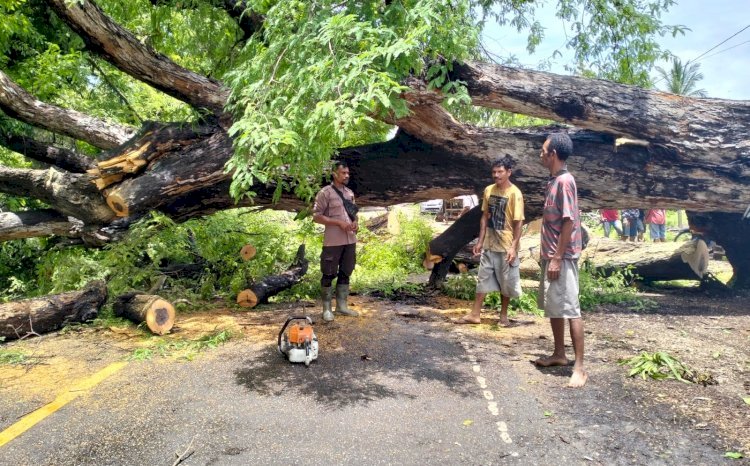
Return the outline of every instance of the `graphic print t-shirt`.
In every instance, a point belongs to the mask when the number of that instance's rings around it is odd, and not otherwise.
[[[487,224],[487,229],[484,240],[483,248],[494,252],[505,252],[510,249],[513,239],[512,229],[513,221],[524,221],[524,214],[523,197],[521,192],[514,184],[503,190],[493,184],[485,188],[482,207],[483,212],[489,212],[489,218]]]

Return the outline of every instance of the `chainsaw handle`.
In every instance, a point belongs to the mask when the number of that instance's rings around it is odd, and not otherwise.
[[[308,316],[289,316],[278,335],[278,341],[277,343],[279,351],[281,352],[281,339],[284,332],[287,327],[292,321],[299,320],[307,320],[310,325],[314,325],[312,319]]]

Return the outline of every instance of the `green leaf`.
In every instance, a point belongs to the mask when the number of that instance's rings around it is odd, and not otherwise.
[[[740,459],[744,458],[743,454],[738,452],[726,452],[724,455],[724,457],[734,459]]]

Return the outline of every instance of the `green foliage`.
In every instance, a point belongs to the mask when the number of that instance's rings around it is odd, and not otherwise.
[[[475,276],[467,273],[447,277],[442,291],[448,296],[458,299],[469,301],[473,301],[475,297],[477,281]]]
[[[448,78],[452,60],[467,58],[477,45],[477,31],[471,22],[469,1],[461,0],[449,4],[436,0],[402,0],[383,7],[376,2],[342,2],[331,0],[312,2],[291,0],[273,3],[265,12],[264,34],[255,37],[244,46],[235,67],[226,75],[232,94],[228,108],[236,116],[230,132],[235,138],[236,154],[227,165],[227,170],[234,172],[232,192],[236,198],[248,194],[255,183],[276,182],[278,196],[288,179],[293,180],[295,192],[302,198],[309,198],[314,194],[319,178],[334,151],[351,143],[348,134],[363,125],[374,126],[373,118],[402,117],[409,113],[401,94],[407,89],[402,80],[413,74],[425,76],[431,87],[441,88],[450,102],[456,100],[469,101],[465,89]],[[370,142],[383,140],[385,132],[375,132]]]
[[[387,295],[406,286],[408,275],[412,273],[422,272],[421,258],[429,242],[432,238],[433,232],[425,219],[416,215],[410,218],[402,214],[398,214],[400,230],[395,237],[386,240],[361,227],[358,236],[358,249],[357,266],[352,276],[352,289],[359,291],[369,291],[378,290],[383,292]]]
[[[476,289],[477,281],[475,276],[469,273],[464,273],[454,276],[448,277],[443,288],[443,292],[447,295],[454,298],[469,301],[473,301],[476,296]],[[519,298],[514,298],[510,300],[508,311],[509,316],[513,316],[520,312],[521,313],[539,316],[543,315],[543,311],[537,308],[537,291],[525,290]],[[487,294],[484,299],[483,306],[490,309],[501,310],[502,298],[501,293],[493,292]]]
[[[231,339],[234,335],[228,330],[222,330],[214,333],[205,335],[197,339],[191,340],[168,340],[158,337],[158,341],[152,346],[136,349],[128,358],[128,360],[135,361],[151,360],[155,355],[164,358],[169,357],[183,359],[190,361],[194,359],[202,352],[210,349],[214,349],[220,345],[225,343]]]
[[[0,366],[5,365],[20,365],[24,364],[28,362],[29,358],[24,352],[17,350],[10,350],[0,349]]]
[[[590,310],[600,304],[616,304],[626,302],[638,302],[636,289],[631,286],[635,278],[630,268],[614,270],[608,275],[601,270],[593,267],[590,262],[586,261],[581,266],[579,272],[579,297],[580,305],[582,310]]]
[[[672,68],[667,71],[660,67],[655,67],[658,73],[665,82],[664,89],[674,94],[698,97],[706,97],[708,93],[703,89],[697,89],[698,82],[703,79],[703,74],[699,72],[700,64],[687,62],[683,64],[679,58],[672,58]]]
[[[628,376],[633,377],[640,375],[644,380],[648,377],[655,380],[671,379],[675,379],[685,383],[690,383],[694,373],[687,366],[677,359],[665,352],[659,352],[651,353],[643,352],[639,355],[628,359],[620,359],[617,364],[632,366]]]

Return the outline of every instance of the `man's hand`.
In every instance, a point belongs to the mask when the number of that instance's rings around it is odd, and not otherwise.
[[[553,258],[551,258],[547,267],[547,276],[548,280],[553,281],[558,279],[560,275],[561,265],[561,259]]]
[[[512,249],[506,252],[506,261],[510,266],[514,262],[517,256],[517,253],[515,249]]]
[[[476,256],[481,255],[482,251],[482,246],[481,242],[478,241],[473,247],[472,250],[473,255]]]
[[[351,231],[355,233],[358,232],[358,221],[354,221],[351,225]]]

